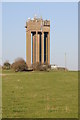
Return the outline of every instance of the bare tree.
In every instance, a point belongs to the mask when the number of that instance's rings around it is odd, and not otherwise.
[[[12,69],[17,72],[20,71],[25,71],[29,68],[28,67],[24,59],[22,58],[17,58],[12,65]]]

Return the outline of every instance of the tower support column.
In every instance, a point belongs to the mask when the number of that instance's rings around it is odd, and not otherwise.
[[[32,52],[33,51],[32,55],[33,59],[32,57],[33,63],[33,64],[36,63],[36,34],[37,33],[33,32],[32,41],[33,39],[33,45],[31,46],[33,46],[32,50],[33,48]]]
[[[34,65],[34,33],[32,33],[32,62]]]
[[[47,33],[46,40],[46,61],[48,64],[48,35]]]
[[[36,62],[38,62],[38,34],[36,30]]]
[[[50,33],[48,31],[48,64],[50,64]]]
[[[41,63],[44,63],[44,32],[42,32],[41,45]]]
[[[37,45],[37,62],[39,62],[39,54],[40,54],[39,50],[39,46],[40,40],[39,41],[40,36],[39,38],[39,32],[38,34]]]
[[[31,65],[31,31],[27,31],[29,32],[26,32],[26,47],[27,45],[26,49],[27,53],[26,51],[26,62],[28,65],[29,68]]]

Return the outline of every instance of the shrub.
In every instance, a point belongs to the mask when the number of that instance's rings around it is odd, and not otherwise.
[[[17,59],[16,59],[14,63],[12,65],[12,69],[17,72],[20,71],[25,71],[29,68],[28,67],[25,61],[23,60],[25,59],[19,58]]]
[[[49,71],[50,67],[51,66],[46,63],[42,64],[38,62],[33,64],[32,63],[32,67],[34,71]]]
[[[40,63],[38,62],[33,64],[32,63],[32,67],[34,71],[37,70],[37,72],[40,68]]]
[[[11,68],[11,64],[7,61],[5,62],[4,63],[2,68],[8,70]]]

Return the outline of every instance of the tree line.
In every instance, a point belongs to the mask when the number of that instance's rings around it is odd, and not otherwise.
[[[43,63],[43,64],[38,62],[31,65],[32,66],[28,68],[28,66],[24,59],[22,58],[18,58],[11,64],[10,65],[9,61],[5,61],[2,67],[3,70],[10,70],[11,69],[15,71],[16,72],[21,71],[19,72],[24,71],[49,71],[51,67],[47,62]]]

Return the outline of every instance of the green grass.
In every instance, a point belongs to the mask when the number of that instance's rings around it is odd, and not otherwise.
[[[75,118],[73,117],[77,118],[78,116],[78,72],[63,72],[65,71],[59,72],[61,71],[55,72],[22,72],[16,73],[12,71],[3,71],[4,75],[2,81],[2,103],[3,115],[2,113],[3,118],[8,117],[17,118],[15,117],[26,118]]]
[[[2,71],[0,67],[0,120],[2,117],[2,108],[1,110],[2,106],[2,97],[1,99],[2,95],[2,75],[1,77]]]

